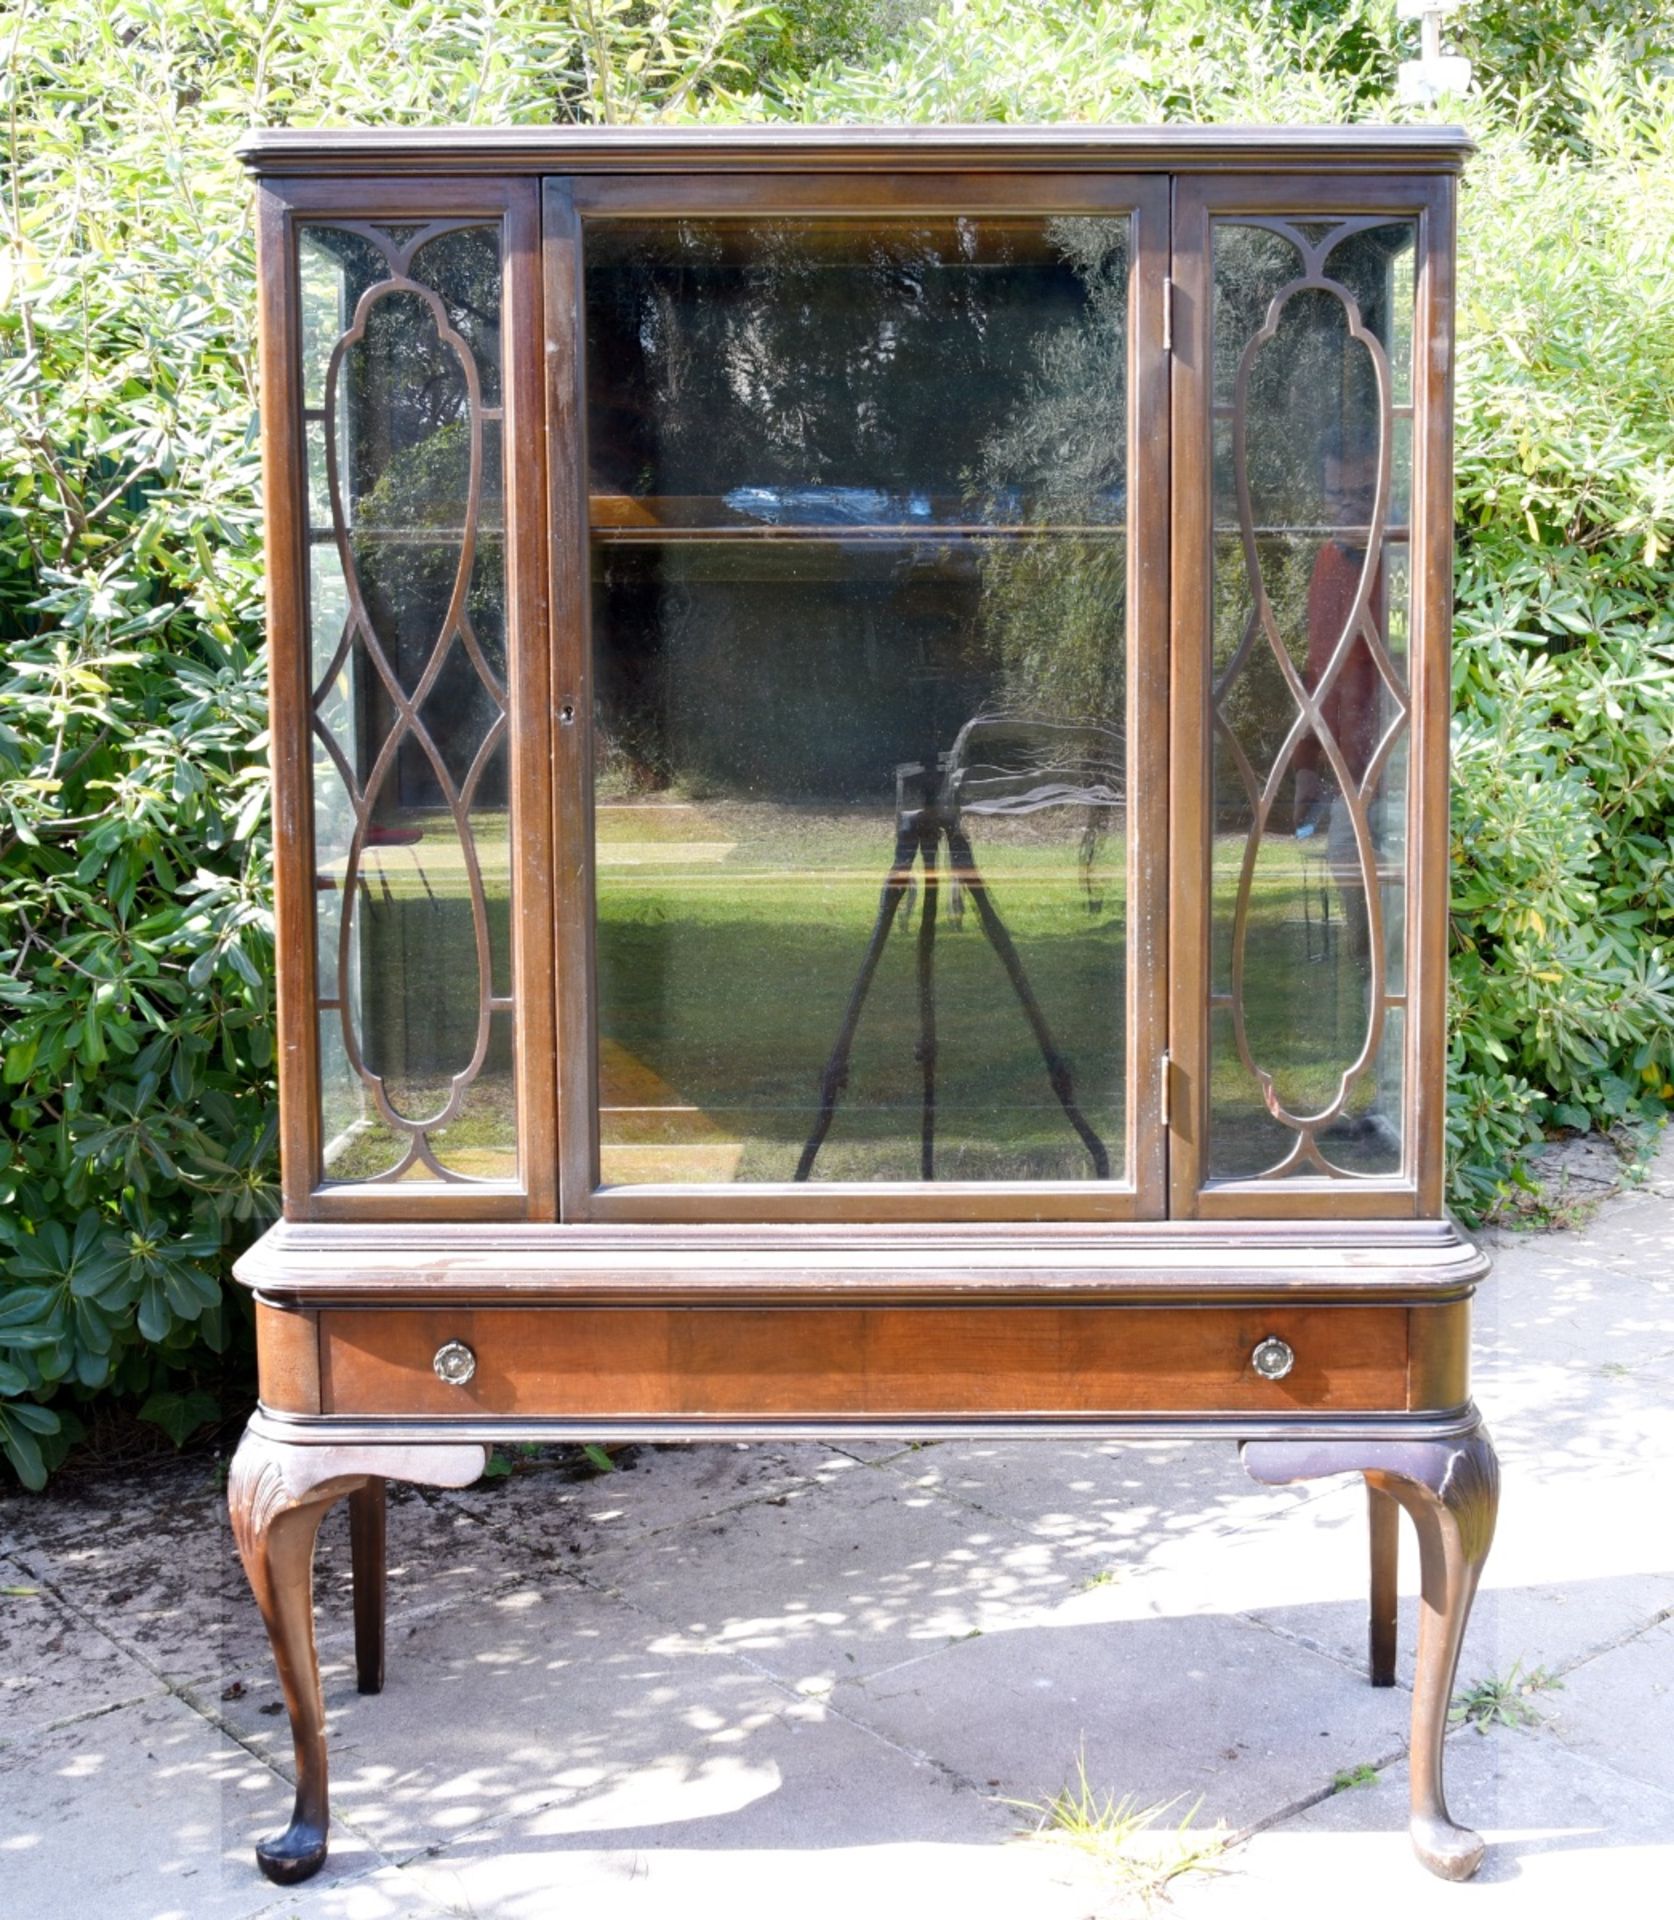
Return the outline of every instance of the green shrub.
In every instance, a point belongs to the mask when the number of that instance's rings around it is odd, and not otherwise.
[[[736,0],[576,1],[415,0],[381,10],[330,0],[303,8],[218,0],[20,0],[2,31],[6,164],[0,310],[0,872],[0,1452],[34,1486],[80,1431],[74,1406],[113,1392],[178,1439],[217,1415],[218,1361],[242,1325],[226,1275],[231,1252],[274,1212],[272,974],[249,191],[231,146],[248,125],[287,121],[521,121],[655,112],[762,69],[763,12]]]
[[[1674,485],[1674,80],[1636,78],[1606,57],[1573,75],[1569,102],[1580,144],[1544,151],[1530,117],[1489,133],[1471,169],[1462,222],[1457,476],[1451,1138],[1456,1200],[1480,1212],[1542,1126],[1618,1129],[1661,1118],[1674,1091],[1674,609],[1669,603]]]
[[[270,961],[248,190],[229,152],[241,129],[260,122],[519,122],[684,115],[829,119],[1331,120],[1384,115],[1401,41],[1387,0],[1162,0],[1142,10],[1111,0],[971,0],[930,13],[913,0],[397,0],[370,10],[358,0],[17,0],[0,35],[7,154],[0,261],[0,1123],[0,1450],[32,1485],[72,1439],[75,1405],[114,1391],[178,1439],[215,1414],[216,1359],[240,1334],[224,1275],[232,1248],[273,1212]],[[1483,145],[1465,184],[1459,383],[1459,590],[1450,1141],[1454,1200],[1473,1214],[1489,1207],[1542,1127],[1641,1124],[1674,1099],[1674,992],[1665,957],[1674,926],[1674,619],[1667,606],[1674,504],[1674,81],[1654,77],[1674,38],[1661,8],[1546,0],[1537,8],[1476,8],[1461,31],[1489,89],[1468,108]]]

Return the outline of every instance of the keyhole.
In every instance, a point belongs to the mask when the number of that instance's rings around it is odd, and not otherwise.
[[[559,723],[563,726],[572,726],[576,717],[576,709],[574,703],[566,700],[560,704],[558,711]]]

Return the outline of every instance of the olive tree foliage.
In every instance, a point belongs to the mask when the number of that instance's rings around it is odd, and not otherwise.
[[[231,1252],[273,1213],[274,1035],[250,192],[231,148],[253,124],[508,122],[649,118],[687,112],[732,87],[759,88],[777,58],[845,50],[844,7],[830,0],[813,25],[740,0],[408,0],[14,0],[0,14],[0,1116],[0,1452],[34,1486],[80,1431],[76,1407],[114,1393],[180,1438],[216,1415],[219,1358],[248,1337],[225,1276]]]

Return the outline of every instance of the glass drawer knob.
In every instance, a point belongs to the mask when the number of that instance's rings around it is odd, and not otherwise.
[[[1251,1360],[1254,1370],[1265,1379],[1278,1380],[1289,1374],[1295,1363],[1295,1353],[1288,1343],[1274,1335],[1260,1341],[1253,1350]]]
[[[447,1342],[438,1349],[433,1360],[434,1371],[441,1380],[450,1385],[465,1386],[473,1377],[476,1370],[476,1357],[470,1346],[456,1340]]]

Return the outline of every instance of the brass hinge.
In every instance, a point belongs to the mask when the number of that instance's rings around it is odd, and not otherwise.
[[[1172,1088],[1172,1075],[1173,1065],[1171,1053],[1165,1050],[1161,1057],[1160,1108],[1160,1123],[1165,1129],[1171,1126]]]
[[[1162,350],[1167,353],[1173,351],[1174,283],[1171,277],[1164,277],[1163,285]]]

